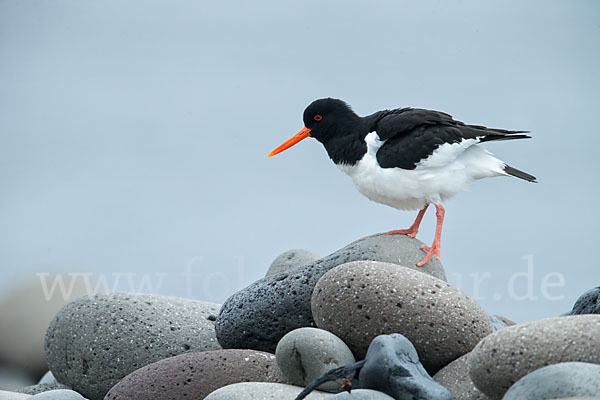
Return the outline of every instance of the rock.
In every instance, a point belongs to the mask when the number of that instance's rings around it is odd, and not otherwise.
[[[600,365],[587,363],[575,362],[566,362],[547,366],[530,373],[519,380],[504,395],[503,400],[514,400],[533,399],[538,400],[555,399],[567,397],[577,397],[596,396],[600,397]]]
[[[340,393],[332,397],[332,400],[338,399],[351,400],[393,400],[394,398],[384,393],[375,390],[365,389],[357,389],[350,392],[350,393],[346,392]]]
[[[452,400],[450,392],[432,379],[425,370],[413,345],[405,336],[396,334],[378,336],[372,341],[365,358],[365,362],[359,374],[360,388],[372,389],[386,393],[396,399],[429,400]]]
[[[102,399],[108,390],[126,375],[146,365],[165,358],[187,352],[219,349],[214,329],[214,321],[219,309],[217,304],[163,296],[146,294],[115,293],[108,295],[87,296],[67,304],[56,316],[48,328],[46,336],[46,356],[50,369],[58,381],[64,383],[91,400]]]
[[[339,266],[325,274],[316,285],[312,298],[312,313],[318,327],[336,334],[351,348],[357,359],[363,358],[371,340],[380,334],[401,333],[413,343],[425,368],[432,374],[450,362],[473,349],[480,340],[493,331],[487,315],[475,301],[465,293],[443,281],[418,271],[393,264],[369,261],[358,261]]]
[[[493,332],[507,327],[508,325],[503,321],[496,317],[496,316],[489,314],[488,317],[492,325]]]
[[[57,382],[51,383],[45,383],[32,385],[28,386],[15,390],[20,393],[31,395],[34,395],[48,391],[60,389],[71,389],[67,386]]]
[[[320,256],[310,251],[301,249],[293,249],[285,252],[278,256],[272,263],[267,271],[266,276],[274,275],[290,271],[295,268],[315,261],[321,258]]]
[[[210,393],[224,386],[240,382],[265,382],[288,383],[277,366],[275,355],[253,350],[243,350],[231,349],[189,353],[165,359],[143,367],[128,375],[112,388],[106,396],[104,400],[126,400],[130,399],[143,400],[178,400],[184,398],[203,399]]]
[[[332,369],[355,363],[355,359],[351,351],[343,341],[332,333],[316,328],[307,327],[294,330],[286,334],[279,342],[276,349],[276,355],[278,366],[290,382],[299,386],[306,386]],[[339,384],[332,382],[328,382],[321,385],[318,389],[329,390],[339,389]]]
[[[304,388],[287,384],[275,383],[251,382],[245,382],[243,383],[238,383],[225,386],[209,394],[204,400],[295,400],[296,397]],[[317,391],[313,391],[304,399],[311,400],[331,399],[335,395]]]
[[[600,314],[600,287],[596,287],[586,292],[578,298],[574,305],[572,310],[568,313],[566,315],[596,314]]]
[[[38,384],[44,384],[53,383],[57,383],[56,379],[55,378],[51,371],[47,371],[38,382]]]
[[[33,400],[85,400],[85,398],[78,393],[72,390],[64,389],[54,390],[48,391],[34,395],[29,399]]]
[[[29,399],[33,396],[20,393],[8,391],[0,390],[0,400],[24,400]]]
[[[49,323],[62,306],[70,300],[85,295],[85,286],[82,280],[75,279],[71,276],[50,274],[40,274],[39,278],[33,279],[20,285],[9,294],[0,299],[0,352],[0,360],[15,367],[22,369],[32,376],[38,376],[48,369],[44,355],[44,335]],[[60,282],[56,279],[62,279],[67,289],[63,291],[56,289],[59,285],[53,287],[53,282]]]
[[[576,315],[539,320],[524,324],[520,324],[497,331],[485,338],[476,346],[468,360],[470,376],[477,388],[492,399],[500,399],[508,389],[521,378],[531,372],[548,365],[572,361],[588,362],[596,364],[600,363],[600,347],[597,342],[600,335],[600,315]]]
[[[433,379],[451,392],[453,399],[468,400],[488,400],[489,398],[476,388],[469,375],[468,368],[468,358],[471,353],[467,353],[444,367],[433,376]]]
[[[494,317],[495,317],[508,326],[512,326],[517,324],[513,321],[503,316],[499,315],[494,315]]]
[[[0,390],[12,391],[22,387],[30,385],[36,382],[29,374],[29,373],[17,367],[12,366],[8,365],[4,365],[0,364]],[[0,342],[2,339],[0,336]]]
[[[435,259],[420,268],[414,265],[424,257],[424,251],[420,249],[421,242],[403,235],[386,235],[380,234],[361,239],[326,257],[286,273],[265,277],[233,295],[225,302],[217,319],[216,327],[218,340],[224,348],[246,348],[274,352],[278,342],[287,332],[300,327],[314,326],[310,305],[310,301],[314,286],[320,277],[330,269],[347,262],[359,260],[374,260],[402,264],[406,266],[445,280],[445,275],[442,265]]]

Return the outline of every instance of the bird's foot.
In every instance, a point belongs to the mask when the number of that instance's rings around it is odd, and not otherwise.
[[[392,230],[385,233],[383,234],[388,235],[402,234],[407,235],[412,238],[415,238],[418,232],[418,229],[415,229],[411,227],[412,228],[397,230]]]
[[[433,245],[430,247],[431,246],[422,245],[421,248],[422,249],[427,251],[427,255],[421,261],[416,264],[418,267],[421,267],[429,261],[434,254],[439,261],[440,257],[440,245],[434,241]]]

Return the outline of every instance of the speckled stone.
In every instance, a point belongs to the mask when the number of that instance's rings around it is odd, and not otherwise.
[[[403,235],[387,235],[379,234],[361,239],[326,257],[286,273],[265,277],[233,295],[225,302],[217,319],[216,327],[218,340],[224,348],[246,348],[274,352],[278,342],[287,332],[300,327],[314,326],[310,303],[314,286],[321,276],[332,268],[350,261],[363,260],[373,260],[400,264],[444,280],[446,275],[440,262],[434,259],[420,268],[414,265],[423,258],[425,253],[420,247],[422,242]]]
[[[489,398],[476,388],[471,379],[468,372],[468,358],[471,353],[467,353],[444,367],[433,376],[433,379],[450,391],[454,399],[467,400],[489,400]]]
[[[394,398],[384,393],[378,391],[367,389],[357,389],[350,392],[350,393],[346,392],[340,393],[332,397],[332,400],[393,400]]]
[[[67,304],[56,316],[47,330],[45,347],[48,365],[58,381],[64,383],[91,400],[101,400],[112,386],[125,376],[143,366],[162,359],[187,352],[219,349],[214,328],[214,321],[220,305],[172,297],[144,294],[115,293],[108,295],[86,296]]]
[[[579,297],[575,303],[571,311],[567,315],[595,314],[600,314],[600,287],[596,287],[586,292]]]
[[[58,389],[56,390],[52,390],[43,392],[35,395],[30,398],[30,400],[85,400],[85,398],[78,393],[72,390],[66,389]]]
[[[312,298],[312,310],[317,326],[338,335],[353,351],[357,359],[363,358],[372,339],[381,334],[390,333],[401,333],[413,343],[425,368],[432,374],[453,360],[470,351],[484,337],[493,331],[487,315],[475,301],[465,293],[443,281],[418,271],[393,264],[369,261],[358,261],[342,265],[326,273],[316,285]]]
[[[598,343],[600,336],[600,315],[578,315],[545,319],[517,325],[500,330],[485,338],[476,346],[468,360],[469,368],[469,374],[476,387],[492,399],[500,399],[509,388],[522,377],[535,370],[551,364],[574,361],[600,364],[600,347]]]
[[[204,400],[294,400],[299,393],[304,389],[301,387],[287,384],[273,383],[251,382],[245,383],[238,383],[225,386],[209,394]],[[312,391],[305,399],[310,400],[320,400],[334,398],[333,394],[316,391]]]
[[[124,378],[110,390],[104,400],[179,400],[184,398],[197,399],[203,399],[210,393],[224,386],[241,382],[263,382],[288,383],[277,366],[275,355],[259,351],[231,349],[182,354],[178,356],[167,358],[139,369]]]
[[[298,249],[293,249],[285,252],[278,256],[272,263],[267,271],[266,276],[274,275],[290,271],[295,268],[315,261],[321,258],[320,256],[308,250]]]
[[[57,382],[51,383],[45,383],[32,385],[21,388],[15,391],[26,394],[33,395],[41,393],[48,391],[60,389],[71,389],[67,386]]]
[[[573,362],[568,362],[551,365],[537,370],[528,374],[515,383],[504,395],[503,400],[542,400],[557,399],[567,397],[575,397],[596,396],[600,398],[600,365],[587,363]]]
[[[291,383],[301,386],[306,386],[332,369],[352,364],[356,361],[350,349],[340,338],[327,331],[310,327],[305,327],[294,330],[286,334],[279,342],[276,349],[277,362],[281,370]],[[334,390],[340,387],[336,382],[328,382],[320,385],[319,389],[326,390]]]

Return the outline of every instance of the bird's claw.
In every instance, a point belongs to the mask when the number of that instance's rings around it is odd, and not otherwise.
[[[439,244],[434,242],[434,243],[431,247],[426,245],[422,245],[421,248],[422,249],[427,251],[427,255],[421,261],[416,264],[419,267],[421,267],[429,261],[434,254],[439,261],[440,257],[440,248]]]

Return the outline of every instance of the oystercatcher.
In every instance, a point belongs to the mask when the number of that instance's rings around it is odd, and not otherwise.
[[[416,266],[423,266],[434,254],[439,260],[441,234],[445,211],[442,202],[456,194],[467,189],[474,180],[497,176],[512,176],[536,183],[536,177],[508,165],[480,146],[482,142],[530,138],[527,131],[518,131],[488,128],[483,126],[465,124],[442,112],[424,109],[404,108],[380,111],[365,117],[358,116],[349,105],[338,99],[326,98],[314,101],[304,111],[303,118],[305,127],[294,136],[269,153],[269,157],[279,153],[308,137],[313,137],[323,144],[329,156],[339,169],[351,177],[358,191],[371,200],[402,210],[420,210],[413,224],[407,229],[389,231],[385,234],[406,234],[413,238],[417,235],[420,224],[429,204],[436,206],[437,222],[435,236],[432,246],[421,246],[428,253]]]

